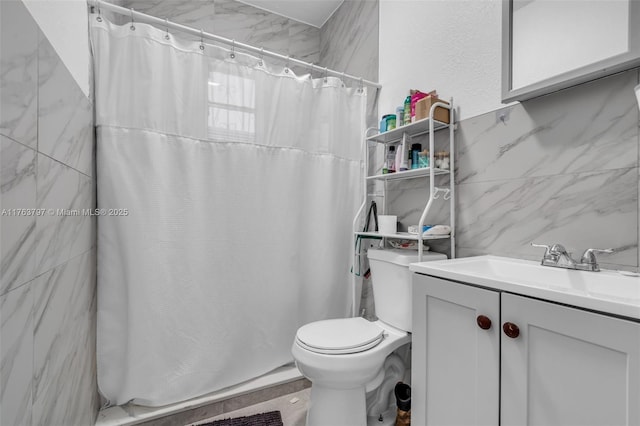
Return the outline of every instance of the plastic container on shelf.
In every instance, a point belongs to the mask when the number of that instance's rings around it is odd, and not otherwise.
[[[404,104],[403,117],[403,125],[406,125],[411,123],[411,95],[410,95],[405,98]]]
[[[389,130],[391,130],[395,128],[395,115],[393,114],[386,114],[382,116],[380,123],[380,133],[383,133]],[[389,127],[391,123],[393,123],[393,127]],[[393,120],[390,119],[393,118]]]
[[[388,131],[392,130],[396,128],[396,115],[394,114],[390,114],[385,116],[386,118],[386,130]]]
[[[391,145],[393,146],[389,146],[386,156],[385,164],[384,164],[382,172],[383,174],[394,173],[396,169],[395,168],[395,146]]]
[[[419,160],[418,158],[419,164],[419,168],[424,168],[429,167],[429,163],[430,159],[429,151],[425,149],[425,150],[419,153]]]
[[[404,106],[398,106],[396,109],[396,127],[399,127],[403,125],[404,113]]]
[[[417,90],[412,90],[411,97],[411,105],[410,103],[411,111],[411,122],[415,122],[417,119],[415,106],[416,108],[416,103],[422,99],[427,97],[430,95]]]
[[[444,151],[440,151],[435,154],[435,160],[434,158],[436,168],[444,170],[449,170],[450,166],[450,156],[449,152]]]
[[[419,153],[420,153],[422,149],[422,145],[418,143],[414,143],[411,147],[411,157],[412,161],[411,166],[412,169],[416,169],[420,167],[419,164]]]
[[[409,169],[411,166],[411,150],[407,148],[407,152],[404,152],[404,156],[401,154],[397,157],[400,162],[398,165],[398,169],[402,172]],[[402,146],[402,144],[399,145]]]

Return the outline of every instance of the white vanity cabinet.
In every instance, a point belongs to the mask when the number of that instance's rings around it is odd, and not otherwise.
[[[499,370],[500,364],[499,344],[500,340],[499,325],[500,293],[435,278],[414,274],[413,308],[412,359],[412,425],[497,425],[499,417]],[[489,321],[488,329],[479,328],[477,318],[482,315]]]
[[[620,425],[640,425],[640,322],[496,290],[484,288],[414,273],[412,387],[412,423],[418,425]]]

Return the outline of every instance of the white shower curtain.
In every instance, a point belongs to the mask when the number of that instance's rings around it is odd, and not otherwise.
[[[133,400],[143,405],[163,405],[197,396],[248,380],[292,361],[290,350],[297,328],[310,321],[346,316],[350,302],[351,222],[359,202],[362,142],[366,94],[357,88],[346,88],[338,79],[313,79],[267,64],[254,57],[218,47],[178,39],[148,25],[136,23],[134,30],[91,17],[95,64],[98,206],[102,210],[98,220],[98,302],[97,349],[99,390],[111,403],[120,404]]]

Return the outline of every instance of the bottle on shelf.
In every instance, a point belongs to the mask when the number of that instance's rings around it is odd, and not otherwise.
[[[426,149],[419,153],[419,168],[422,168],[429,167],[429,162],[430,160],[429,151]]]
[[[411,152],[411,161],[412,159],[411,167],[412,169],[416,169],[420,167],[419,162],[419,154],[422,150],[422,147],[420,143],[414,143],[413,145],[412,143],[410,154]]]
[[[406,125],[411,123],[411,95],[410,95],[405,98],[404,105],[403,125]]]
[[[399,127],[403,125],[404,117],[404,105],[403,105],[396,107],[396,127]]]
[[[402,148],[402,152],[401,157],[397,157],[398,159],[398,169],[402,172],[406,171],[404,170],[409,170],[411,159],[411,150],[404,151],[404,144],[399,144]],[[407,151],[409,153],[407,157]]]
[[[394,173],[396,169],[395,168],[395,146],[391,145],[388,149],[386,156],[386,158],[385,163],[384,163],[382,172],[383,174]]]
[[[435,154],[435,167],[439,169],[445,170],[449,170],[450,166],[450,156],[449,152],[444,151],[440,151]]]

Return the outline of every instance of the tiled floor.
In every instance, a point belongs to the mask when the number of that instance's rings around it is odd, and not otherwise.
[[[188,425],[198,425],[216,420],[246,416],[266,412],[279,410],[282,417],[284,426],[305,426],[307,408],[311,389],[308,388],[303,390],[250,406],[234,411],[233,411]]]

